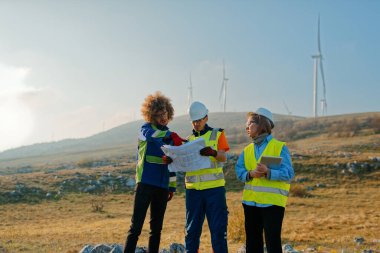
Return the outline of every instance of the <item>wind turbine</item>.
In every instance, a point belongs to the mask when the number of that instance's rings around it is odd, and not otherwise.
[[[289,110],[289,109],[287,105],[283,99],[283,104],[289,116],[290,115],[293,113]]]
[[[190,106],[193,101],[193,95],[192,91],[193,89],[192,85],[191,72],[189,77],[190,85],[188,88],[189,90],[188,97],[188,108],[190,108]]]
[[[227,91],[227,86],[228,78],[226,78],[225,73],[225,64],[223,59],[223,78],[220,93],[219,100],[222,101],[223,111],[224,112],[226,112],[226,107]],[[223,97],[223,101],[222,99]]]
[[[317,108],[317,104],[318,98],[317,100],[318,90],[318,66],[319,66],[321,74],[322,81],[323,87],[323,97],[320,101],[321,105],[321,109],[322,115],[326,115],[327,113],[327,108],[326,91],[325,78],[323,68],[323,58],[321,50],[320,35],[320,18],[318,15],[318,32],[317,37],[318,49],[318,53],[315,55],[311,55],[314,60],[314,69],[313,90],[313,113],[314,117],[318,117]]]

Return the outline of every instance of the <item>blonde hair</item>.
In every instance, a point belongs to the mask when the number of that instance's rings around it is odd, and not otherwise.
[[[163,95],[160,91],[157,91],[153,94],[151,94],[146,97],[142,105],[141,109],[141,113],[143,117],[146,122],[153,123],[154,121],[154,116],[160,111],[166,111],[168,114],[168,119],[169,121],[173,119],[174,113],[174,109],[171,104],[170,99]]]

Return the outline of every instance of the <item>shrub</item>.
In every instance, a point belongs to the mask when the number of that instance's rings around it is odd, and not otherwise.
[[[291,185],[290,194],[291,196],[296,197],[300,197],[302,198],[309,197],[312,195],[310,194],[309,194],[305,188],[306,187],[304,187],[300,185]]]
[[[92,199],[91,204],[93,213],[94,212],[103,212],[104,205],[104,201],[103,198],[98,198],[100,199]]]
[[[77,166],[81,168],[91,168],[94,161],[90,159],[83,159],[77,162]]]

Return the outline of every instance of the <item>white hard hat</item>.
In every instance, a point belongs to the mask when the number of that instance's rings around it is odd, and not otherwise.
[[[189,109],[189,115],[191,120],[193,121],[198,120],[203,118],[208,114],[208,110],[204,104],[200,102],[196,101],[192,103]]]
[[[272,129],[274,126],[273,116],[272,114],[268,109],[264,108],[258,108],[255,113],[262,116],[266,117],[270,122]]]

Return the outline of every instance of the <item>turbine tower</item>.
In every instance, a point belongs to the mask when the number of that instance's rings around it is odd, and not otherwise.
[[[225,64],[223,59],[223,78],[220,93],[219,100],[222,101],[223,111],[224,112],[226,112],[226,108],[227,92],[227,86],[228,78],[226,78],[225,71]]]
[[[323,68],[323,62],[322,64],[323,58],[321,49],[320,36],[320,18],[318,15],[318,30],[317,39],[318,49],[318,53],[311,56],[314,60],[314,68],[313,89],[313,115],[314,117],[318,117],[317,101],[318,101],[318,66],[320,70],[323,87],[323,97],[320,101],[321,105],[321,111],[322,115],[326,115],[327,113],[327,108],[326,91],[325,78]]]
[[[189,77],[190,85],[188,88],[189,90],[188,97],[188,108],[190,108],[190,106],[193,101],[193,91],[192,93],[193,89],[192,85],[191,72]]]

